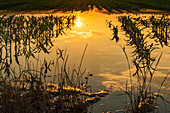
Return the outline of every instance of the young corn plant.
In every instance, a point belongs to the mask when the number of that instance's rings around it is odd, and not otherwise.
[[[51,16],[40,17],[28,16],[24,16],[6,15],[2,15],[0,18],[0,63],[2,63],[2,67],[0,70],[5,69],[9,77],[9,68],[13,60],[12,56],[14,56],[15,62],[20,66],[19,59],[20,56],[24,56],[28,58],[33,57],[35,58],[34,54],[39,52],[42,51],[45,53],[49,53],[49,51],[53,45],[53,43],[51,39],[63,34],[65,29],[70,29],[75,20],[75,16],[59,17],[51,15]],[[13,54],[12,50],[13,51],[15,52]]]
[[[86,69],[82,71],[82,64],[85,54],[87,48],[86,44],[78,69],[74,65],[71,71],[68,65],[67,67],[69,55],[67,55],[66,50],[62,50],[58,48],[56,51],[57,55],[55,60],[51,61],[45,60],[41,63],[40,59],[35,57],[35,53],[43,52],[49,54],[49,50],[53,45],[52,38],[57,37],[60,35],[65,34],[64,29],[70,29],[72,25],[74,25],[75,16],[60,17],[48,16],[41,17],[27,16],[23,16],[5,15],[0,17],[0,82],[0,111],[10,113],[38,113],[42,112],[51,113],[66,113],[64,112],[73,113],[88,112],[88,107],[93,104],[99,101],[104,96],[108,95],[108,92],[102,91],[96,93],[92,93],[91,86],[88,85],[89,79],[93,75],[89,73],[86,73]],[[25,65],[20,65],[20,59],[21,57],[25,58]],[[36,64],[29,61],[32,56],[37,62]],[[15,61],[18,67],[12,68],[13,61]],[[53,71],[53,75],[49,75],[50,72]]]
[[[68,28],[70,29],[75,20],[75,16],[60,17],[48,16],[42,17],[26,16],[16,16],[12,15],[10,16],[4,15],[0,17],[0,82],[0,112],[17,113],[24,113],[55,112],[61,113],[64,112],[83,112],[87,111],[87,106],[85,102],[86,95],[80,96],[79,94],[81,90],[79,89],[83,87],[82,92],[88,88],[87,83],[87,79],[83,79],[85,71],[81,72],[81,66],[85,52],[85,50],[79,67],[77,71],[74,67],[71,76],[67,69],[67,65],[68,55],[62,54],[62,50],[58,49],[59,58],[58,56],[55,62],[49,62],[45,60],[41,65],[39,59],[35,58],[34,54],[42,51],[45,53],[49,53],[49,49],[54,45],[50,38],[58,37],[60,35],[65,34],[64,30]],[[55,89],[49,89],[48,73],[53,64],[54,72],[53,80],[51,80],[52,85],[57,86]],[[17,71],[11,67],[14,58],[18,66],[20,71]],[[19,59],[21,56],[25,58],[25,68],[20,64]],[[28,61],[31,56],[38,60],[36,65]],[[62,64],[58,62],[62,61]]]
[[[128,64],[130,76],[130,84],[126,83],[125,93],[129,98],[129,103],[130,103],[124,111],[122,112],[141,113],[154,112],[157,108],[157,99],[160,97],[163,101],[167,101],[160,95],[160,91],[163,85],[169,74],[168,73],[161,84],[160,88],[157,94],[153,91],[152,86],[152,82],[154,74],[157,69],[157,67],[162,56],[162,53],[155,57],[151,56],[155,49],[158,49],[157,45],[158,41],[161,45],[161,47],[166,46],[168,46],[168,35],[166,29],[169,29],[168,19],[163,16],[160,20],[153,17],[152,17],[148,20],[143,20],[139,17],[140,18],[133,18],[129,16],[120,16],[118,20],[121,24],[121,29],[126,32],[125,33],[127,37],[126,41],[128,46],[132,47],[133,49],[131,57],[131,60],[134,67],[135,72],[132,73],[129,59],[124,46],[122,49],[125,54]],[[109,22],[109,27],[114,31],[113,35],[114,35],[112,40],[115,39],[117,43],[119,39],[114,37],[118,37],[115,29],[117,28]],[[144,34],[143,32],[146,28],[150,28],[148,27],[152,27],[152,32],[154,33]],[[157,43],[149,43],[148,40],[153,40]],[[136,77],[136,79],[133,78]],[[160,22],[155,22],[158,21]]]

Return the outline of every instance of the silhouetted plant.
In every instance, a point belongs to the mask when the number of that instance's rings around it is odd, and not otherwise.
[[[88,107],[93,104],[99,101],[104,96],[108,95],[108,92],[104,90],[96,93],[91,93],[91,88],[88,84],[88,79],[93,75],[85,72],[87,70],[81,71],[81,67],[87,46],[86,46],[81,59],[80,64],[77,69],[73,65],[73,68],[70,73],[69,67],[67,66],[68,56],[65,49],[62,53],[58,51],[62,51],[58,48],[56,58],[54,61],[50,61],[44,60],[42,65],[38,57],[36,64],[31,62],[26,58],[26,65],[23,67],[19,65],[19,73],[10,67],[10,76],[4,76],[6,72],[2,72],[3,70],[0,71],[0,93],[1,91],[0,98],[0,112],[20,113],[24,112],[26,113],[45,112],[50,113],[48,112],[55,113],[64,113],[62,112],[73,113],[88,112]],[[53,75],[47,75],[53,69]],[[64,55],[61,57],[59,56]]]
[[[125,39],[127,43],[127,46],[129,46],[133,48],[132,54],[131,59],[132,57],[132,63],[135,68],[135,72],[133,73],[131,72],[131,68],[128,56],[126,52],[125,47],[122,47],[122,49],[125,54],[128,63],[130,78],[130,82],[128,87],[128,83],[126,83],[126,89],[124,90],[129,99],[130,104],[124,112],[128,112],[129,111],[133,113],[139,113],[154,112],[157,108],[157,98],[159,98],[160,97],[163,101],[167,101],[160,95],[160,91],[163,85],[169,74],[169,72],[167,75],[164,79],[157,94],[154,93],[152,89],[152,81],[155,71],[157,71],[157,67],[161,58],[162,54],[162,53],[159,55],[155,57],[151,56],[153,52],[155,49],[159,49],[157,46],[158,41],[160,43],[163,48],[164,44],[168,47],[168,35],[165,36],[166,29],[169,29],[168,21],[169,19],[164,17],[163,15],[161,19],[156,19],[153,17],[147,20],[143,20],[143,19],[139,17],[137,18],[133,18],[129,16],[120,16],[118,19],[121,24],[121,27],[124,32],[125,30],[126,37],[129,39]],[[152,33],[144,34],[143,32],[146,28],[150,28],[151,26],[153,34]],[[153,40],[157,42],[149,43],[148,40]],[[109,25],[110,29],[113,26],[110,22]],[[137,76],[135,81],[133,76]],[[116,42],[118,41],[117,39]]]
[[[14,51],[14,57],[17,64],[21,64],[19,62],[19,56],[25,56],[26,58],[33,57],[35,58],[34,54],[39,52],[42,51],[45,53],[49,53],[50,48],[53,46],[53,41],[52,43],[51,38],[58,37],[58,36],[66,33],[64,33],[64,29],[70,28],[71,27],[74,20],[75,20],[75,16],[55,17],[53,15],[49,16],[41,17],[27,16],[16,16],[12,15],[6,16],[8,15],[4,15],[0,17],[0,62],[2,66],[1,70],[5,68],[8,73],[8,77],[9,75],[9,67],[12,62],[12,55],[13,57],[12,51]]]

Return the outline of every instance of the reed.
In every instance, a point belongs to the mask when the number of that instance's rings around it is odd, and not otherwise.
[[[64,29],[70,29],[72,25],[74,25],[75,16],[58,17],[50,16],[39,17],[29,16],[16,16],[12,15],[8,16],[5,15],[0,17],[0,70],[0,111],[10,113],[38,113],[42,112],[49,113],[73,113],[88,112],[88,108],[92,105],[97,102],[103,97],[109,94],[108,90],[104,90],[99,92],[93,93],[92,92],[91,86],[88,85],[88,81],[93,74],[87,73],[85,68],[82,72],[82,65],[86,50],[88,44],[86,45],[81,58],[80,63],[77,69],[74,64],[72,71],[68,65],[67,67],[69,56],[66,49],[61,49],[57,48],[56,53],[56,58],[51,61],[44,59],[43,63],[39,58],[35,57],[35,53],[43,52],[49,54],[49,50],[53,45],[52,38],[56,38],[60,35],[65,34]],[[23,65],[20,64],[20,59],[21,57],[25,59],[25,64]],[[33,57],[36,62],[37,63],[30,61],[30,57]],[[13,62],[16,62],[16,67],[12,67]]]
[[[88,79],[93,75],[80,70],[85,51],[83,54],[82,59],[78,68],[73,67],[73,69],[70,73],[69,67],[67,66],[68,56],[65,50],[61,59],[60,53],[56,55],[56,60],[53,62],[44,60],[42,64],[38,58],[36,64],[29,62],[28,58],[26,58],[26,65],[23,67],[19,65],[19,73],[11,67],[9,67],[10,73],[9,77],[7,72],[0,71],[1,75],[0,79],[1,83],[0,105],[1,105],[0,110],[1,112],[16,113],[20,113],[24,112],[28,113],[43,112],[59,113],[66,112],[88,112],[88,106],[99,101],[100,97],[96,98],[97,95],[103,95],[101,94],[108,95],[103,92],[97,93],[89,93]],[[51,70],[55,70],[51,76],[47,75]],[[57,52],[58,53],[60,49],[58,49]]]
[[[136,18],[133,18],[129,16],[120,16],[118,19],[121,24],[121,29],[126,32],[125,33],[127,37],[126,41],[128,46],[132,47],[133,49],[131,57],[131,61],[135,72],[132,72],[131,64],[129,60],[129,58],[126,52],[126,47],[121,47],[126,57],[128,64],[130,77],[129,84],[127,81],[126,86],[126,87],[127,88],[123,89],[125,93],[128,98],[128,102],[126,103],[130,103],[125,110],[121,110],[124,112],[139,113],[154,112],[158,109],[157,104],[158,106],[157,99],[160,98],[165,102],[167,101],[160,95],[160,91],[169,74],[169,72],[162,82],[160,87],[157,93],[153,92],[152,83],[155,71],[157,71],[157,67],[159,63],[163,53],[161,53],[155,57],[152,56],[153,53],[155,49],[159,49],[159,45],[160,43],[161,47],[168,46],[169,33],[165,30],[170,28],[169,27],[169,22],[167,17],[163,16],[159,20],[159,18],[155,19],[154,17],[148,18],[150,19],[144,20],[140,17]],[[112,23],[108,22],[108,26],[113,30],[113,36],[112,40],[116,38],[116,42],[118,42],[117,34],[114,29],[119,28],[112,25]],[[147,28],[152,28],[151,33],[145,34],[143,34],[143,31]],[[150,44],[147,40],[153,40]]]
[[[74,20],[76,16],[70,17],[72,16],[64,17],[58,17],[50,16],[42,17],[26,16],[28,17],[11,15],[9,16],[4,15],[0,17],[0,24],[1,28],[0,35],[1,38],[0,43],[1,47],[0,52],[1,53],[0,58],[0,63],[1,69],[0,67],[1,81],[1,94],[0,98],[1,100],[1,104],[0,111],[3,112],[15,113],[20,112],[53,112],[57,110],[67,110],[63,104],[60,109],[52,109],[57,106],[52,99],[52,96],[46,88],[47,82],[47,74],[51,66],[51,62],[47,63],[46,59],[43,64],[40,64],[38,58],[37,61],[36,67],[38,67],[38,64],[40,65],[40,69],[36,68],[35,69],[34,64],[28,62],[28,59],[31,57],[35,58],[34,54],[42,51],[45,53],[49,53],[49,50],[53,45],[51,38],[57,37],[63,34],[65,29],[71,27]],[[19,69],[19,73],[16,72],[14,68],[13,70],[10,65],[12,64],[13,60],[13,55],[15,59],[14,61],[18,64]],[[25,67],[20,66],[19,57],[25,57],[26,61]],[[59,80],[59,82],[62,82],[62,87],[67,85],[65,80]],[[66,67],[63,66],[61,71],[66,73]],[[64,94],[60,94],[61,100],[64,100]],[[72,99],[74,106],[77,99]],[[65,76],[61,72],[61,76]],[[62,88],[59,92],[63,92]],[[63,103],[60,100],[58,103]],[[12,51],[14,50],[14,56]],[[66,66],[66,61],[64,61],[64,62]],[[71,93],[67,95],[72,95]],[[70,103],[71,105],[71,100]]]
[[[8,68],[13,61],[12,60],[12,56],[14,56],[15,60],[15,61],[19,66],[19,59],[17,59],[21,56],[25,56],[26,58],[33,57],[35,58],[34,54],[39,52],[42,51],[45,53],[49,53],[50,48],[54,45],[53,44],[51,40],[51,38],[59,37],[57,36],[64,34],[64,30],[70,28],[74,24],[72,24],[75,19],[75,16],[61,17],[54,17],[53,15],[44,17],[24,16],[16,16],[12,15],[6,16],[8,15],[3,15],[1,16],[0,17],[0,44],[0,63],[2,63],[2,67],[1,70],[5,68],[7,72],[8,70],[9,72]],[[14,54],[12,54],[12,51],[14,51]]]

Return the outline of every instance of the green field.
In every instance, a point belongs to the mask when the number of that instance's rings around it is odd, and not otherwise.
[[[23,11],[42,10],[47,10],[54,9],[66,11],[69,10],[69,11],[74,10],[83,10],[81,11],[87,10],[89,9],[89,5],[93,6],[94,4],[97,8],[101,9],[101,7],[102,7],[106,9],[111,12],[112,12],[112,8],[121,12],[122,10],[133,11],[138,11],[143,8],[161,10],[168,11],[169,13],[170,9],[170,0],[0,0],[0,10],[17,11]]]
[[[52,9],[63,10],[88,10],[88,5],[91,4],[91,0],[81,1],[83,0],[0,0],[0,10],[4,10],[17,11],[24,11],[41,10],[48,10]]]
[[[123,9],[124,10],[130,11],[134,10],[136,11],[137,9],[137,11],[144,8],[151,9],[162,10],[166,11],[170,11],[170,0],[108,0],[110,1],[106,0],[98,0],[98,3],[103,7],[106,9],[114,9],[118,10],[118,11]]]

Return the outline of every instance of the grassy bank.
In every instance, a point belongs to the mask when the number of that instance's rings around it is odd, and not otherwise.
[[[63,10],[80,10],[81,7],[81,10],[85,10],[85,9],[87,10],[88,9],[88,5],[91,4],[91,0],[82,1],[80,0],[70,0],[72,1],[68,0],[28,0],[30,1],[26,0],[0,0],[1,4],[0,5],[0,9],[2,10],[19,11],[24,11],[41,10],[48,10],[52,9]]]
[[[112,9],[122,12],[122,10],[130,11],[140,11],[140,9],[152,9],[168,11],[169,13],[170,9],[170,0],[162,0],[164,1],[156,0],[116,0],[85,0],[87,1],[79,0],[39,0],[0,0],[0,10],[15,11],[23,11],[42,10],[48,10],[53,9],[65,11],[78,10],[83,10],[81,11],[88,10],[89,10],[89,6],[90,4],[92,9],[94,5],[98,8],[101,9],[102,7],[106,9],[111,12],[113,12]]]
[[[97,0],[98,2],[102,7],[111,11],[111,9],[114,9],[119,11],[123,10],[130,11],[139,11],[141,9],[154,9],[159,10],[170,11],[170,0],[162,0],[164,1],[156,0],[108,0],[110,1],[102,0]]]

